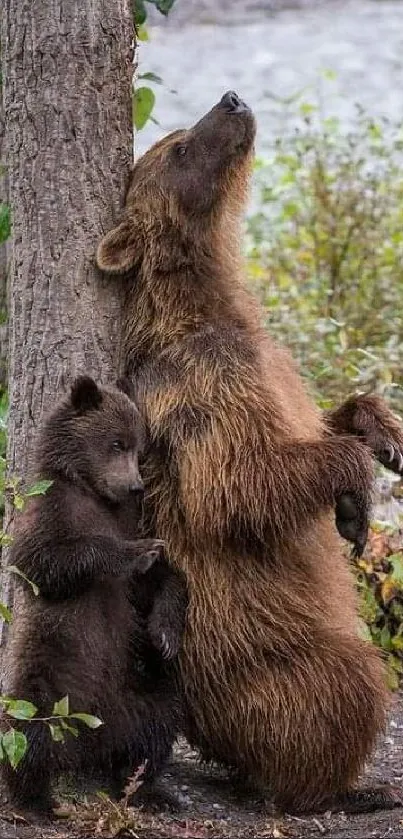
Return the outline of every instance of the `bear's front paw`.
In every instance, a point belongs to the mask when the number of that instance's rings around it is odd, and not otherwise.
[[[384,439],[378,442],[377,448],[373,450],[376,457],[383,466],[398,474],[403,475],[403,436],[401,436],[401,440]]]
[[[148,632],[152,644],[161,654],[165,660],[171,660],[177,656],[181,647],[183,632],[182,627],[179,628],[171,623],[168,618],[164,618],[161,614],[151,613],[148,624]]]
[[[358,557],[362,555],[367,541],[369,525],[367,510],[362,508],[357,499],[352,493],[342,493],[336,500],[336,524],[339,534],[345,539],[353,544],[353,554]]]
[[[401,422],[386,405],[381,398],[374,395],[365,395],[357,398],[352,424],[354,433],[359,435],[365,442],[379,462],[385,467],[398,474],[403,474],[403,427]]]

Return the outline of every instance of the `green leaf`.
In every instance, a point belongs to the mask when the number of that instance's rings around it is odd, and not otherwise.
[[[62,726],[65,730],[71,732],[69,733],[73,735],[73,737],[78,737],[79,733],[78,728],[77,728],[73,725],[67,725],[67,724],[63,719],[62,724]]]
[[[88,728],[95,729],[104,724],[103,723],[102,720],[94,716],[84,713],[74,713],[70,715],[70,719],[76,719],[81,720]]]
[[[16,719],[22,720],[26,720],[30,719],[36,715],[38,709],[30,702],[23,700],[8,700],[7,705],[7,714],[12,717]]]
[[[69,699],[68,694],[60,700],[54,703],[52,714],[54,716],[58,716],[65,717],[69,716]]]
[[[25,504],[25,500],[23,496],[19,493],[15,493],[13,497],[13,502],[12,502],[15,509],[20,512],[23,510]]]
[[[166,16],[170,11],[175,1],[176,0],[156,0],[155,4],[157,8],[160,13]]]
[[[12,613],[4,603],[0,602],[0,615],[3,620],[7,623],[11,623],[12,621]]]
[[[26,577],[26,576],[18,567],[14,565],[8,566],[8,571],[12,572],[23,579],[31,588],[35,596],[39,596],[39,589],[37,585]]]
[[[133,15],[134,21],[136,28],[144,24],[145,20],[146,20],[147,16],[146,8],[143,0],[132,0]]]
[[[380,636],[380,643],[382,648],[388,651],[392,650],[392,646],[390,633],[388,627],[384,626],[381,631]]]
[[[141,80],[148,80],[158,84],[163,84],[163,82],[162,78],[158,75],[152,72],[145,72],[147,73],[139,74],[137,78]]]
[[[31,487],[26,490],[24,494],[26,498],[27,497],[42,495],[46,494],[49,488],[52,486],[53,482],[52,480],[42,480],[37,482]]]
[[[50,730],[51,736],[54,742],[60,742],[64,743],[65,740],[63,731],[61,727],[61,726],[53,724],[49,722],[48,725]]]
[[[9,237],[11,232],[11,213],[10,206],[0,201],[0,244],[4,243]]]
[[[74,737],[78,737],[79,736],[79,732],[77,728],[73,726],[68,724],[65,720],[61,720],[61,725],[62,729],[67,731],[73,735]]]
[[[398,553],[392,555],[388,557],[388,560],[392,566],[392,572],[390,577],[395,583],[399,584],[399,587],[403,587],[403,553]]]
[[[2,738],[2,746],[7,757],[13,769],[16,769],[20,762],[26,754],[27,748],[27,737],[21,732],[17,731],[13,728],[12,728],[4,734]]]
[[[155,93],[148,87],[140,87],[135,92],[133,98],[133,121],[137,130],[141,130],[149,119],[155,104]]]
[[[144,26],[140,26],[138,27],[137,28],[137,40],[140,41],[145,42],[149,41],[149,36],[147,28]]]

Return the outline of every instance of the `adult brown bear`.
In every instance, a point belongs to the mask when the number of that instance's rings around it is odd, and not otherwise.
[[[353,402],[350,409],[324,419],[311,401],[288,353],[273,342],[262,327],[258,309],[242,281],[240,224],[252,167],[255,120],[249,108],[231,91],[191,129],[175,132],[152,147],[134,166],[122,222],[101,241],[96,258],[101,270],[124,275],[127,314],[124,341],[127,373],[132,377],[151,439],[143,473],[146,480],[149,534],[157,533],[165,541],[170,559],[186,572],[191,596],[187,629],[180,662],[188,714],[188,736],[207,757],[252,776],[278,806],[298,812],[338,805],[356,810],[394,805],[393,791],[353,792],[352,787],[384,723],[386,700],[382,666],[375,649],[358,638],[354,589],[334,524],[334,506],[339,530],[361,550],[365,543],[373,473],[370,449],[353,436],[332,435],[330,426],[363,435],[374,417],[373,404]],[[380,416],[368,441],[382,458],[400,469],[402,436],[388,411],[379,403]]]

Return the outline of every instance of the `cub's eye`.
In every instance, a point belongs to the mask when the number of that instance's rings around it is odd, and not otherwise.
[[[112,449],[117,452],[121,452],[124,451],[125,447],[122,441],[117,440],[112,443]]]
[[[176,153],[179,157],[183,157],[186,155],[187,151],[187,146],[183,144],[178,144],[176,147]]]

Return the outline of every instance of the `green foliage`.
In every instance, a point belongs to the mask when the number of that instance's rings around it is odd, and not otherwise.
[[[136,89],[133,96],[133,120],[136,130],[141,130],[149,119],[151,118],[151,114],[155,103],[155,95],[151,88],[143,86]]]
[[[35,716],[37,709],[32,703],[24,700],[15,700],[6,697],[2,697],[2,703],[4,706],[8,715],[16,719],[23,720],[28,720]]]
[[[260,192],[260,209],[248,221],[248,260],[250,276],[266,309],[266,320],[271,333],[289,346],[301,365],[303,374],[309,378],[318,399],[325,405],[341,399],[355,388],[376,389],[388,396],[396,407],[403,409],[401,360],[403,347],[403,131],[400,125],[394,126],[385,121],[374,121],[359,109],[354,127],[348,134],[343,134],[336,119],[321,115],[317,105],[302,101],[299,105],[298,125],[295,134],[277,139],[270,162],[259,162],[257,176]]]
[[[169,12],[174,4],[175,0],[133,0],[133,14],[136,27],[141,26],[144,24],[147,18],[147,8],[146,3],[153,5],[162,15],[166,16]]]
[[[8,717],[34,724],[44,724],[48,726],[53,740],[57,743],[64,743],[66,734],[70,734],[75,737],[80,736],[77,727],[70,721],[79,720],[88,728],[95,729],[103,724],[99,718],[83,713],[69,713],[69,700],[67,695],[54,704],[52,715],[48,717],[40,717],[36,716],[38,710],[30,701],[18,700],[5,696],[0,696],[0,703]],[[24,733],[11,727],[0,737],[0,761],[8,760],[13,768],[16,768],[25,755],[28,747],[27,739]]]
[[[134,91],[133,98],[133,123],[137,131],[141,130],[149,120],[157,122],[152,114],[155,104],[156,99],[154,91],[148,85],[139,87]],[[137,40],[144,41],[148,40],[148,32],[145,25],[147,18],[147,8],[146,3],[153,5],[162,15],[167,16],[174,4],[175,0],[133,0],[133,13],[137,36]],[[148,80],[155,84],[163,84],[163,80],[155,73],[149,71],[138,75],[138,80]]]
[[[400,535],[387,526],[374,526],[370,536],[369,547],[362,558],[353,561],[352,566],[356,577],[360,600],[360,613],[368,631],[369,638],[384,650],[387,658],[389,686],[396,689],[403,674],[403,554],[401,550],[394,552],[401,543]]]
[[[53,484],[53,480],[43,480],[36,482],[33,486],[28,488],[24,490],[24,498],[31,497],[40,495],[44,495]]]
[[[402,363],[403,345],[403,126],[373,120],[357,107],[355,123],[348,134],[342,132],[336,118],[323,113],[323,94],[317,102],[303,101],[299,93],[279,105],[295,111],[296,131],[275,141],[270,161],[257,161],[258,210],[248,219],[247,262],[251,284],[263,303],[267,326],[271,334],[290,348],[320,405],[331,407],[356,390],[376,390],[383,393],[397,410],[403,411]],[[403,670],[403,558],[400,534],[378,534],[375,527],[365,557],[353,563],[367,635],[386,652],[389,665],[389,682],[395,687]],[[325,77],[331,82],[333,74],[328,72]]]
[[[23,579],[31,588],[35,596],[39,596],[39,590],[38,586],[27,577],[17,566],[13,565],[8,565],[7,570]]]
[[[11,231],[11,213],[10,206],[4,202],[0,202],[0,246],[9,238]]]
[[[25,734],[16,730],[11,727],[7,732],[2,735],[1,739],[2,755],[2,759],[7,757],[13,769],[16,769],[18,765],[24,756],[27,750],[27,740]]]

